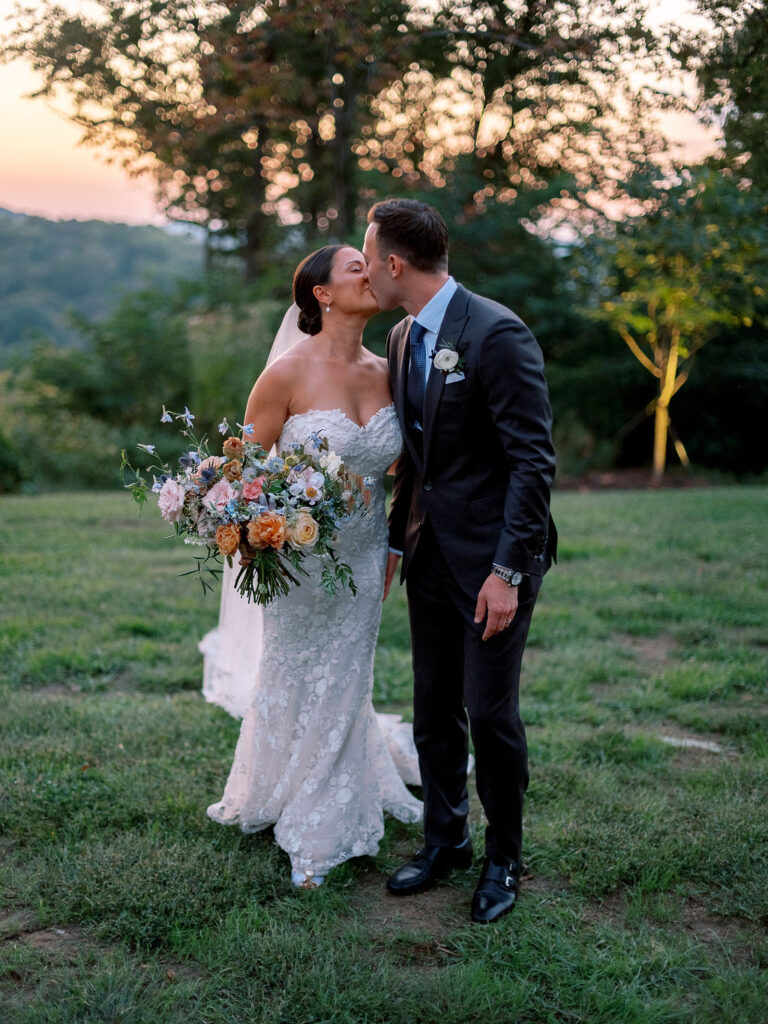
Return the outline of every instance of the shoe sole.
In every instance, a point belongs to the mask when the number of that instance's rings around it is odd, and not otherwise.
[[[484,918],[475,916],[474,912],[471,911],[470,916],[473,922],[481,924],[493,924],[500,920],[503,917],[511,912],[517,904],[518,900],[516,899],[511,905],[503,910],[493,918]]]

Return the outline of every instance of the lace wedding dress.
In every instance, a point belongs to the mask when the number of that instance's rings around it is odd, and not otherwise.
[[[274,825],[276,842],[289,854],[293,871],[319,876],[351,857],[374,854],[383,833],[383,811],[410,823],[421,819],[422,805],[407,789],[394,761],[408,783],[419,783],[411,726],[397,727],[399,716],[376,716],[372,705],[373,657],[380,619],[388,535],[384,503],[383,475],[401,451],[401,437],[394,406],[382,407],[362,428],[339,410],[312,410],[288,418],[276,447],[280,451],[318,431],[353,472],[372,479],[370,512],[346,523],[339,534],[338,556],[352,567],[358,596],[345,589],[330,597],[319,586],[319,567],[288,594],[262,609],[246,604],[225,577],[220,628],[205,637],[200,646],[206,656],[204,692],[207,698],[244,718],[232,766],[222,799],[208,808],[208,816],[223,824],[237,824],[247,833]]]

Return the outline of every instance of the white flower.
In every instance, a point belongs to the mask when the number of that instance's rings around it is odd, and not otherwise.
[[[289,489],[291,494],[295,497],[299,497],[313,505],[323,497],[323,486],[325,482],[324,475],[319,472],[305,471],[306,475],[302,475],[298,480],[291,484]]]
[[[336,477],[341,466],[342,462],[341,458],[334,452],[330,452],[320,457],[320,464],[323,469],[325,469],[332,478]]]
[[[459,362],[459,353],[452,349],[448,348],[439,349],[435,354],[433,360],[435,368],[445,373],[451,373]]]

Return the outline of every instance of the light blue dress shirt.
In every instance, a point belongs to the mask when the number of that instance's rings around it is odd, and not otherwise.
[[[446,313],[449,304],[458,286],[454,278],[450,276],[439,290],[419,312],[414,318],[425,330],[422,343],[426,350],[425,368],[425,386],[432,366],[432,360],[438,339],[439,330]]]

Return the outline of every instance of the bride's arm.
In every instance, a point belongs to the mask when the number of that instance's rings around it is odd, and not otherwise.
[[[252,432],[244,433],[244,440],[258,442],[265,451],[269,451],[279,438],[288,415],[291,396],[295,380],[295,360],[283,358],[265,369],[255,383],[249,397],[245,412],[244,425],[253,427]]]

